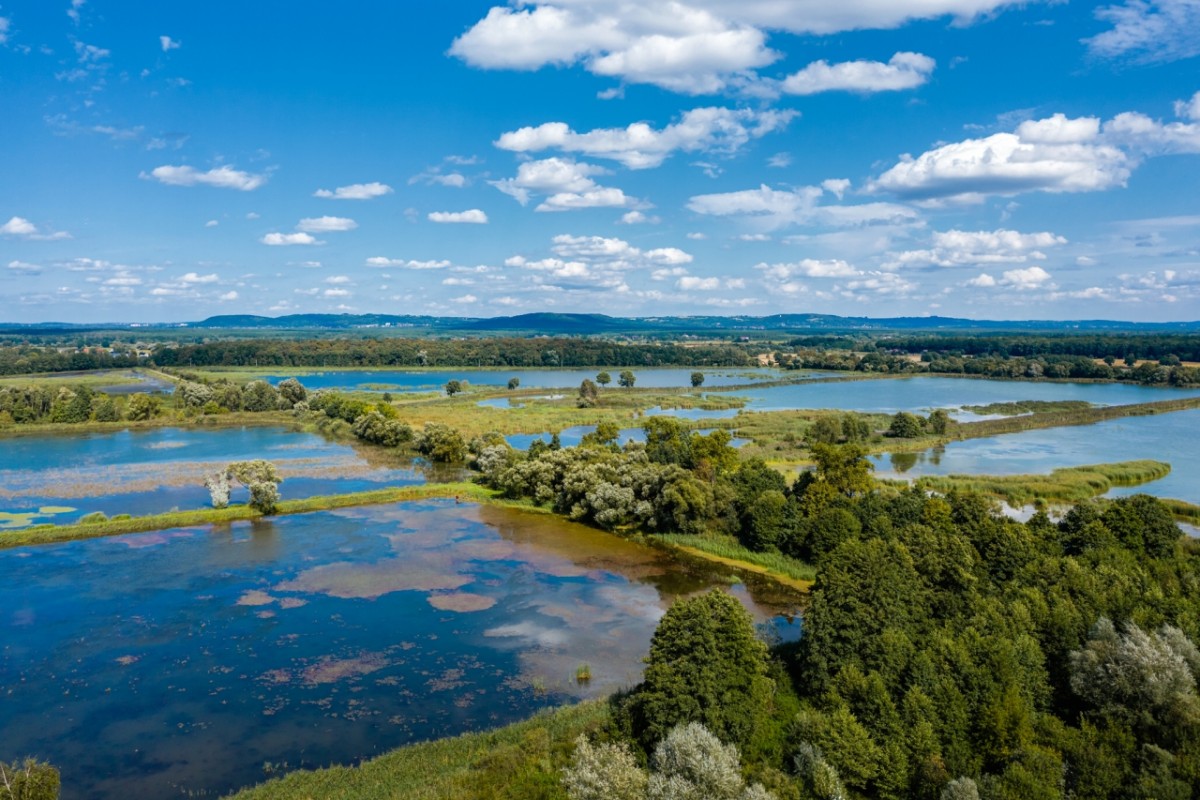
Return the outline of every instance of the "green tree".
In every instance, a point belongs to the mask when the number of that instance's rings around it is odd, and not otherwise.
[[[610,374],[606,371],[602,371],[597,374],[596,378],[596,382],[602,386],[606,386],[610,383],[612,379]]]
[[[599,390],[596,383],[586,378],[580,384],[577,402],[577,406],[581,408],[591,408],[597,405],[599,401]]]
[[[246,384],[242,389],[243,407],[246,411],[257,412],[262,412],[276,409],[278,401],[278,393],[267,381],[257,380]]]
[[[895,438],[915,438],[923,435],[923,427],[922,422],[916,415],[902,411],[894,415],[886,435]]]
[[[697,371],[693,371],[690,376],[691,384],[693,387],[697,388],[703,385],[705,378],[704,373]]]
[[[632,692],[634,732],[648,750],[677,725],[698,721],[726,741],[742,745],[750,740],[767,706],[773,685],[767,674],[767,650],[756,637],[751,617],[736,599],[715,589],[703,595],[676,602],[660,621],[651,643],[644,681]]]
[[[446,383],[444,388],[445,392],[448,396],[452,396],[463,391],[463,387],[461,381],[452,379]]]
[[[872,487],[871,473],[873,466],[866,458],[866,452],[861,446],[853,444],[838,445],[818,444],[811,448],[813,458],[816,463],[816,476],[818,480],[827,484],[835,493],[845,496],[856,496],[868,492]]]
[[[943,409],[936,409],[929,414],[928,425],[931,432],[936,435],[945,435],[950,421],[949,414]]]
[[[127,411],[128,419],[132,421],[142,421],[151,419],[159,413],[161,405],[158,399],[144,393],[135,393],[130,398]]]
[[[519,377],[513,377],[508,380],[507,387],[509,391],[517,389],[520,385],[520,381]]]
[[[27,758],[21,763],[4,764],[0,761],[0,800],[55,800],[59,798],[61,781],[59,771],[50,764]]]
[[[811,425],[806,434],[806,438],[810,445],[819,443],[826,444],[838,444],[843,434],[843,426],[840,420],[834,415],[825,415],[820,417]]]
[[[427,423],[421,433],[415,437],[414,444],[417,451],[428,457],[431,461],[446,463],[459,463],[466,460],[468,450],[462,435],[456,430],[447,425],[440,423]]]
[[[635,385],[636,377],[632,371],[629,370],[625,370],[620,372],[618,380],[619,385],[624,388],[631,388]]]
[[[278,485],[282,480],[274,464],[263,459],[230,463],[226,470],[229,477],[246,487],[250,493],[249,506],[266,515],[274,513],[279,499]]]
[[[290,377],[280,382],[277,388],[280,396],[290,407],[294,407],[298,403],[306,400],[308,394],[306,389],[295,377]]]

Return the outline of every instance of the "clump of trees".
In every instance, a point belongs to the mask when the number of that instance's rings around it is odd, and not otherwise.
[[[272,514],[276,510],[280,497],[278,487],[282,479],[273,463],[263,460],[231,462],[224,470],[220,470],[205,477],[205,485],[210,492],[213,508],[224,508],[228,506],[232,487],[235,483],[244,486],[249,492],[248,506],[266,515]]]

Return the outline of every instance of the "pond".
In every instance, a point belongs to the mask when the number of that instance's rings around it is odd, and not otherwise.
[[[1113,489],[1111,495],[1124,495],[1143,492],[1200,504],[1200,450],[1193,445],[1195,433],[1200,427],[1200,409],[1155,415],[1123,418],[1089,425],[1036,430],[949,443],[944,447],[917,453],[873,457],[878,476],[914,478],[924,475],[979,474],[997,475],[1047,473],[1056,468],[1142,459],[1163,461],[1171,464],[1173,470],[1167,477],[1140,486]]]
[[[1180,389],[1119,383],[1091,383],[1047,382],[918,376],[909,378],[825,381],[755,388],[737,392],[734,396],[747,397],[746,411],[766,411],[833,408],[851,411],[886,413],[905,411],[924,413],[936,408],[959,409],[963,406],[1027,400],[1057,401],[1078,400],[1098,405],[1122,405],[1200,395],[1200,388]]]
[[[378,488],[381,484],[408,485],[425,482],[424,469],[380,448],[336,443],[317,435],[275,427],[164,428],[96,433],[42,435],[5,438],[0,449],[0,530],[45,522],[67,523],[91,512],[140,515],[206,507],[211,501],[202,477],[238,460],[265,459],[275,463],[284,479],[280,490],[285,499]],[[234,503],[244,500],[244,489],[234,493]]]
[[[617,388],[618,375],[625,368],[606,368],[536,369],[474,369],[470,368],[415,370],[347,370],[302,374],[295,377],[309,390],[326,389],[391,392],[441,391],[449,380],[458,380],[474,386],[506,387],[510,379],[518,378],[522,389],[578,387],[584,379],[594,380],[599,371],[608,371],[612,379],[611,388]],[[629,368],[634,373],[636,388],[676,388],[691,387],[691,374],[696,371],[704,373],[704,387],[730,386],[788,378],[798,378],[812,373],[789,373],[773,368],[701,368]],[[265,378],[273,385],[291,375],[282,373]]]
[[[655,625],[673,599],[724,585],[777,637],[798,637],[797,597],[753,577],[731,586],[727,569],[674,558],[666,553],[545,515],[440,500],[324,512],[216,527],[198,527],[0,552],[0,681],[6,719],[0,729],[0,754],[34,754],[61,767],[65,799],[219,795],[282,771],[356,761],[406,743],[502,725],[528,716],[536,709],[603,694],[637,683]],[[576,683],[576,668],[590,665],[591,681]]]

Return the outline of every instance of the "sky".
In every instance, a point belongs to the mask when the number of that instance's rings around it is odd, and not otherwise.
[[[989,0],[575,0],[427,3],[105,0],[0,0],[0,322],[195,321],[216,314],[377,313],[488,317],[540,311],[604,313],[619,316],[821,313],[878,317],[936,315],[988,319],[1200,320],[1200,0],[1126,0],[1114,4]]]

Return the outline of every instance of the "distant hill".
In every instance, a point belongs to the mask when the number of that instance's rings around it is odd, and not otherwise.
[[[1139,323],[1109,320],[977,320],[948,317],[849,317],[812,313],[759,316],[672,316],[627,318],[596,314],[540,312],[507,317],[481,318],[375,314],[296,314],[273,317],[253,315],[221,315],[194,322],[158,323],[113,323],[78,325],[68,323],[0,324],[0,334],[58,334],[87,331],[190,329],[233,331],[305,330],[331,332],[355,330],[361,335],[373,328],[397,330],[412,329],[419,333],[464,334],[554,335],[558,336],[688,334],[702,336],[716,333],[752,335],[769,333],[935,332],[1143,333],[1200,333],[1200,321],[1155,323]]]

